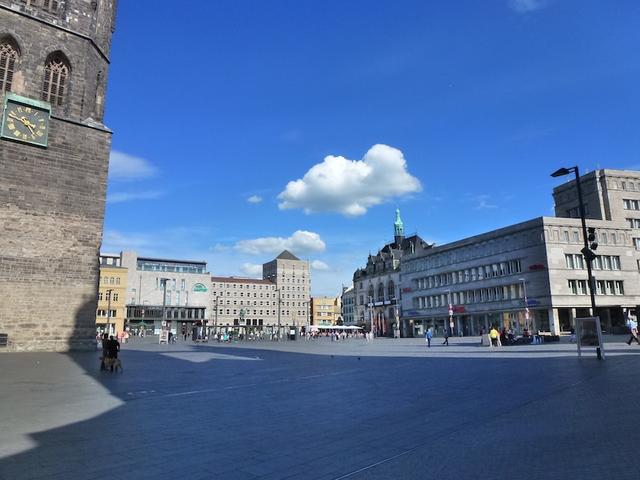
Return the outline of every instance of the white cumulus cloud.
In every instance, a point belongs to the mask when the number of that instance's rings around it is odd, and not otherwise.
[[[263,199],[261,196],[257,195],[253,195],[247,198],[247,202],[254,204],[262,203]]]
[[[406,160],[401,150],[385,145],[379,144],[372,147],[361,160],[350,160],[340,156],[327,156],[322,163],[314,165],[302,178],[288,183],[285,189],[278,196],[280,209],[303,209],[305,213],[326,212],[337,212],[347,216],[356,216],[365,214],[369,208],[394,198],[421,191],[421,182],[408,172]]]
[[[319,260],[315,260],[311,262],[311,267],[316,270],[325,271],[329,270],[329,266],[324,262]]]
[[[313,232],[298,230],[289,237],[285,238],[281,237],[265,237],[238,241],[234,247],[237,251],[253,255],[266,254],[277,254],[287,249],[296,255],[300,255],[310,253],[316,253],[324,251],[326,247],[325,243],[321,238],[319,234]]]
[[[132,180],[151,177],[157,174],[157,169],[147,160],[118,151],[112,150],[110,155],[109,172],[109,178],[115,180]]]
[[[251,277],[261,277],[263,272],[262,265],[260,264],[244,263],[241,268],[242,272],[246,275],[250,276]]]

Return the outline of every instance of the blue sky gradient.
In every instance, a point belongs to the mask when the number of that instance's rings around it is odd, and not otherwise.
[[[559,183],[548,174],[561,166],[579,165],[583,171],[598,168],[636,168],[640,166],[638,63],[640,3],[635,1],[549,0],[424,1],[304,0],[181,2],[138,0],[120,3],[112,53],[106,122],[114,132],[103,251],[135,250],[144,255],[207,260],[213,275],[257,275],[258,265],[271,259],[283,244],[314,264],[312,294],[338,295],[341,283],[350,283],[353,270],[366,262],[366,257],[392,238],[395,207],[400,208],[407,233],[417,232],[426,240],[443,243],[552,212],[551,188]],[[345,157],[332,167],[305,178],[306,203],[321,213],[306,213],[303,207],[280,209],[288,183],[302,178],[328,156]],[[370,195],[373,203],[358,214],[346,214],[336,206],[353,198],[354,193]],[[376,165],[357,163],[378,143],[401,151],[386,150]],[[406,188],[408,179],[414,179],[420,187]]]

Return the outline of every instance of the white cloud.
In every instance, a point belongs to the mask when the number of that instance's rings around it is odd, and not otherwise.
[[[315,260],[311,262],[311,268],[318,270],[325,271],[329,270],[329,266],[324,262],[319,260]]]
[[[509,0],[508,4],[511,9],[519,13],[526,13],[534,11],[541,9],[545,7],[550,3],[549,0]]]
[[[158,191],[143,191],[139,192],[118,192],[107,195],[107,203],[119,203],[136,200],[144,200],[155,199],[160,197],[164,195],[164,192]]]
[[[252,277],[261,277],[263,272],[262,265],[260,264],[244,263],[241,268],[241,271],[245,274]]]
[[[420,181],[408,172],[405,158],[400,150],[381,144],[373,146],[364,156],[362,160],[350,160],[340,156],[327,156],[322,163],[314,165],[302,178],[288,183],[284,191],[279,194],[279,209],[302,208],[306,213],[325,212],[337,212],[347,216],[356,216],[365,214],[369,208],[394,198],[421,191]]]
[[[110,155],[109,172],[109,178],[113,180],[132,180],[150,177],[157,175],[157,169],[149,161],[142,158],[133,156],[116,150],[112,150]]]
[[[308,253],[315,253],[324,251],[326,247],[325,243],[321,238],[319,234],[313,232],[298,230],[288,238],[278,237],[265,237],[240,241],[235,244],[234,248],[238,251],[253,255],[257,255],[266,253],[271,254],[277,254],[287,249],[296,255],[300,255]]]
[[[262,203],[263,199],[261,196],[257,195],[253,195],[247,198],[247,202],[254,204]]]
[[[475,210],[493,209],[497,208],[497,205],[490,203],[490,196],[488,195],[478,195],[474,200],[476,201],[476,205],[474,207]]]

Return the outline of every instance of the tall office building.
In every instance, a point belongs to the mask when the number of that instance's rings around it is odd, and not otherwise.
[[[294,328],[298,330],[309,325],[309,306],[311,282],[309,262],[301,260],[289,251],[285,250],[272,261],[263,264],[263,279],[272,281],[276,286],[277,299],[280,305],[280,315],[279,322],[281,326]]]

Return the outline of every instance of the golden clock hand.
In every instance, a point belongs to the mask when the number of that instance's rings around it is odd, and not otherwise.
[[[32,128],[36,128],[36,125],[32,123],[28,120],[28,118],[23,116],[21,119],[22,121],[27,127]]]
[[[12,112],[10,112],[8,116],[19,121],[24,124],[24,117],[21,117],[23,118],[17,116]]]

